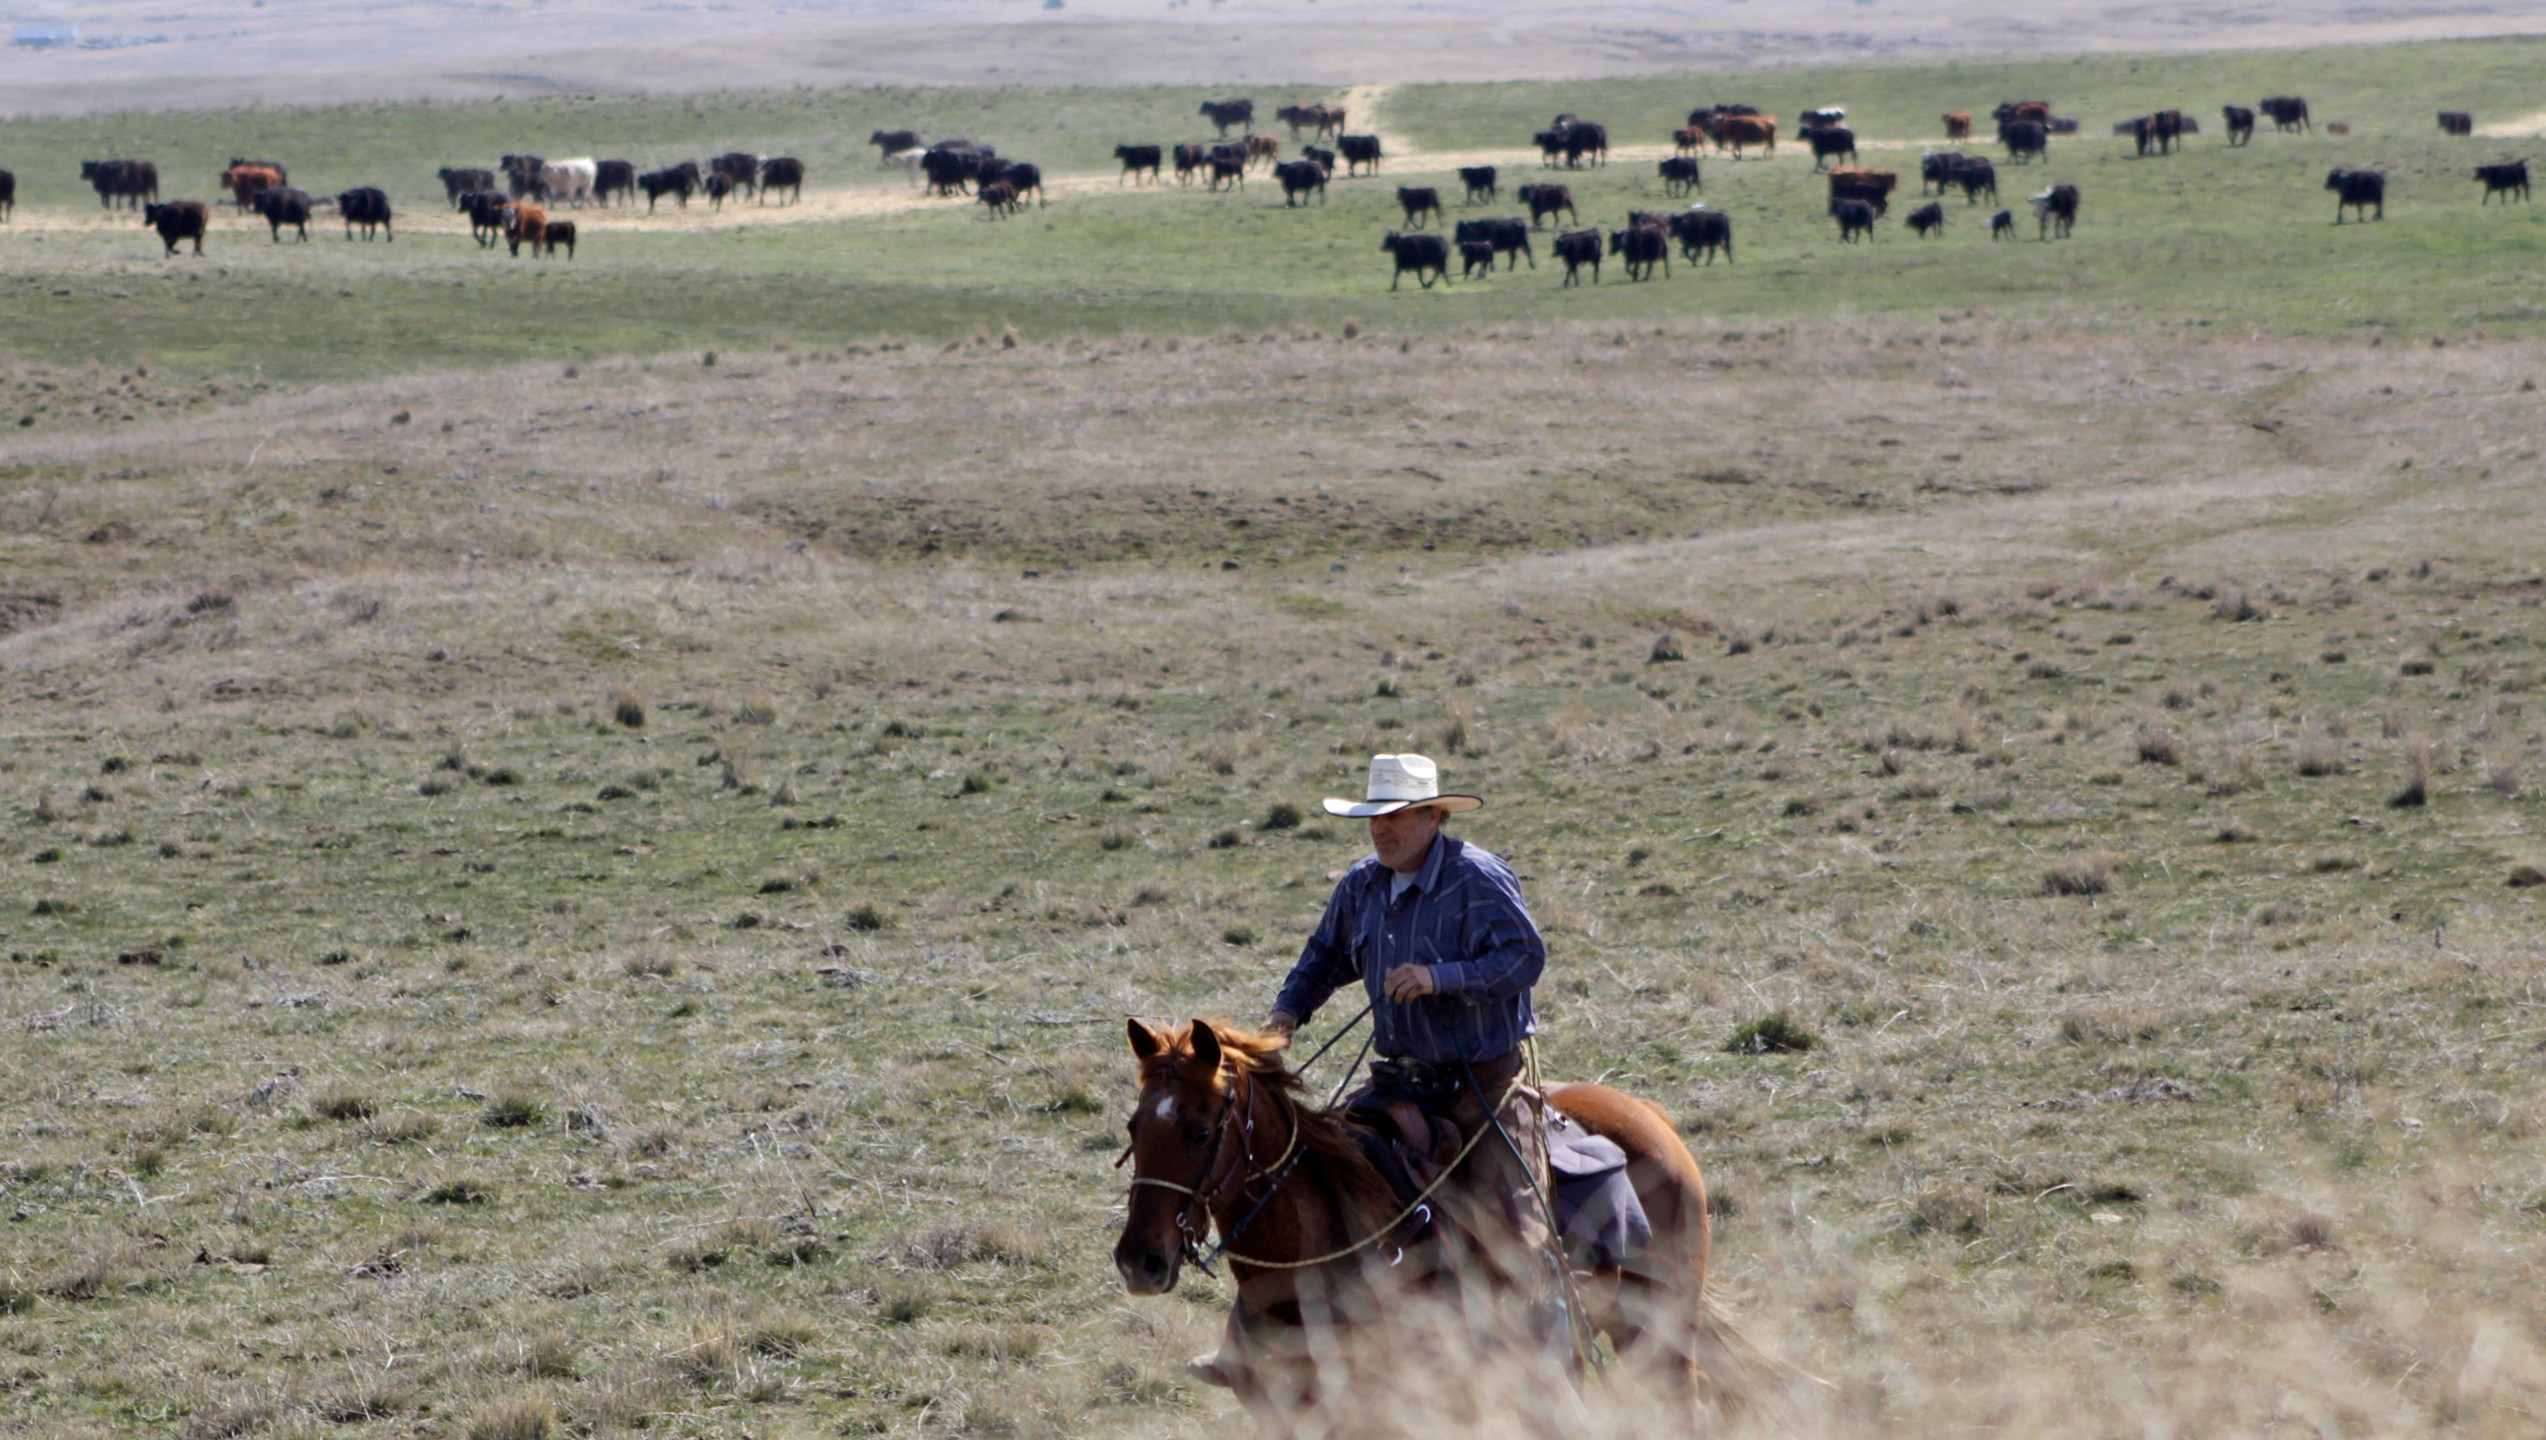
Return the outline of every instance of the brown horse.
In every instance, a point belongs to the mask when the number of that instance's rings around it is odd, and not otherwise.
[[[1199,1021],[1162,1032],[1134,1018],[1127,1025],[1141,1080],[1125,1158],[1134,1166],[1126,1218],[1113,1258],[1128,1290],[1135,1295],[1165,1294],[1216,1226],[1237,1288],[1219,1375],[1271,1431],[1288,1432],[1349,1377],[1339,1333],[1383,1323],[1399,1305],[1440,1298],[1460,1280],[1430,1264],[1432,1245],[1403,1249],[1392,1228],[1404,1209],[1368,1157],[1351,1122],[1315,1107],[1281,1057],[1284,1040]],[[1713,1306],[1705,1291],[1709,1233],[1704,1185],[1698,1166],[1660,1107],[1601,1085],[1576,1084],[1550,1088],[1548,1107],[1618,1144],[1629,1157],[1628,1175],[1652,1225],[1652,1241],[1624,1267],[1577,1274],[1577,1291],[1591,1329],[1609,1337],[1623,1367],[1694,1420],[1701,1403],[1739,1409],[1784,1368],[1751,1347]]]

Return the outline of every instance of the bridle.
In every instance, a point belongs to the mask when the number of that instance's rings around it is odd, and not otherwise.
[[[1256,1163],[1252,1155],[1255,1121],[1253,1112],[1254,1080],[1244,1066],[1237,1066],[1229,1098],[1213,1125],[1210,1158],[1194,1186],[1134,1172],[1128,1184],[1131,1191],[1147,1185],[1188,1197],[1175,1216],[1179,1258],[1207,1275],[1214,1273],[1210,1267],[1259,1216],[1299,1159],[1302,1127],[1295,1116],[1285,1151],[1268,1166]],[[1270,1184],[1239,1223],[1225,1228],[1218,1242],[1207,1255],[1199,1243],[1210,1229],[1209,1207],[1233,1184],[1251,1185],[1260,1180]],[[1237,1136],[1236,1164],[1226,1163],[1231,1135]],[[1134,1146],[1129,1143],[1115,1163],[1117,1169],[1130,1160]]]

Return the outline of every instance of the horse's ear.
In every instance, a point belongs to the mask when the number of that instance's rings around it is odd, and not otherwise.
[[[1162,1037],[1137,1017],[1127,1017],[1127,1028],[1130,1045],[1136,1056],[1143,1061],[1153,1059],[1164,1051],[1165,1045]]]
[[[1221,1043],[1216,1032],[1207,1021],[1197,1019],[1192,1022],[1190,1031],[1193,1056],[1192,1065],[1194,1070],[1205,1075],[1216,1075],[1222,1067],[1223,1059]]]

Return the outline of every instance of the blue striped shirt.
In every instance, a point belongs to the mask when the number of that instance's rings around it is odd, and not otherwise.
[[[1305,1023],[1337,989],[1358,978],[1371,997],[1378,1054],[1434,1062],[1493,1059],[1511,1051],[1536,1030],[1530,991],[1544,968],[1545,947],[1507,863],[1489,852],[1444,835],[1437,840],[1408,888],[1392,896],[1394,873],[1367,855],[1343,876],[1274,1006]],[[1385,1000],[1382,984],[1388,970],[1413,962],[1430,966],[1436,992],[1403,1005]]]

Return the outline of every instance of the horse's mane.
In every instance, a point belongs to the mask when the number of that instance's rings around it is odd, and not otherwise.
[[[1336,1194],[1358,1225],[1376,1225],[1398,1209],[1395,1193],[1367,1154],[1353,1123],[1326,1108],[1285,1060],[1288,1038],[1213,1020],[1225,1067],[1241,1072],[1264,1089],[1287,1114],[1306,1154],[1301,1168],[1315,1168],[1320,1183]],[[1194,1058],[1191,1025],[1161,1033],[1162,1051],[1143,1064],[1143,1077],[1179,1071]]]

